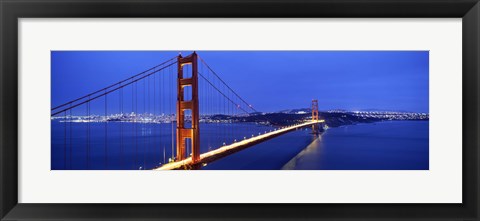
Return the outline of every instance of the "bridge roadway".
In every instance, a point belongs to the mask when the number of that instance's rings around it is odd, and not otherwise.
[[[192,161],[191,157],[181,161],[178,161],[166,164],[153,170],[163,170],[186,169],[193,168],[202,164],[211,162],[218,159],[236,152],[251,146],[265,141],[280,135],[303,127],[310,126],[317,123],[323,123],[325,120],[320,120],[316,121],[310,121],[299,124],[294,125],[285,127],[274,131],[263,134],[227,145],[211,151],[204,153],[200,155],[200,160],[194,165]]]

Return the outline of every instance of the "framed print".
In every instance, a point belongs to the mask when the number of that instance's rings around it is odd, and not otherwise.
[[[407,220],[478,220],[478,76],[479,6],[477,1],[301,1],[238,2],[234,1],[76,1],[2,1],[1,114],[1,220],[57,219],[66,220],[108,219],[151,220],[239,219],[254,220],[270,219],[348,220],[371,219]]]

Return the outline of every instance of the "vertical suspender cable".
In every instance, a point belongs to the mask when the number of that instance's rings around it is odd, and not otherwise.
[[[172,98],[174,103],[176,99],[174,96],[170,96],[169,107],[169,114],[171,125],[171,142],[172,156],[172,160],[176,159],[175,158],[174,151],[174,126],[172,116]],[[169,74],[169,93],[170,95],[174,95],[177,93],[173,93],[172,89],[173,85],[172,80],[172,74]],[[176,88],[175,86],[173,89],[175,90]]]
[[[90,121],[91,123],[90,114],[90,101],[87,104],[87,156],[86,154],[87,160],[86,158],[87,169],[91,168],[90,167],[89,163],[90,151]],[[88,98],[90,99],[90,97]]]
[[[66,166],[67,165],[66,160],[67,143],[67,122],[66,111],[64,111],[64,119],[63,117],[64,125],[64,155],[63,153],[64,157],[64,169],[67,169]]]
[[[69,152],[69,164],[70,164],[69,168],[72,169],[72,109],[68,110],[70,111],[69,118],[70,118],[69,125],[70,126],[69,131],[70,134],[69,139],[69,147],[70,151]],[[71,107],[71,104],[70,105]]]
[[[132,84],[131,87],[131,97],[132,101],[131,105],[132,109],[132,112],[130,116],[131,117],[135,116],[135,118],[134,118],[132,123],[130,119],[132,131],[132,135],[135,135],[136,131],[135,130],[135,121],[136,115],[134,101],[134,84]],[[132,169],[135,169],[135,155],[132,154],[132,161],[133,165]],[[134,113],[135,115],[132,114]]]
[[[147,133],[146,128],[147,130],[147,125],[145,121],[145,119],[143,119],[142,122],[142,129],[143,131],[142,136],[143,146],[143,164],[142,169],[146,168],[145,167],[146,146],[147,137]],[[146,105],[146,82],[147,81],[143,80],[143,105],[144,115],[143,117],[145,118],[147,114]]]
[[[143,134],[142,132],[143,140],[143,164],[142,168],[144,171],[145,167],[145,158],[147,150],[148,129],[148,125],[146,121],[145,120],[148,115],[148,111],[146,108],[145,104],[147,99],[147,95],[146,91],[147,87],[144,85],[148,82],[145,80],[143,80],[143,111],[145,116],[142,117],[144,117],[142,125],[143,125]],[[146,78],[149,79],[149,77]]]
[[[104,148],[105,156],[105,168],[108,169],[108,124],[107,126],[108,118],[108,109],[107,111],[108,99],[106,92],[105,94],[105,117],[104,121],[105,133],[105,144]]]
[[[162,127],[164,124],[165,115],[164,112],[164,101],[165,93],[164,89],[165,89],[164,83],[165,85],[164,75],[161,75],[159,79],[160,79],[160,83],[161,87],[159,91],[160,93],[160,102],[161,100],[160,109],[160,113],[162,116],[162,122],[159,129],[160,131],[160,133],[161,135],[163,130]],[[164,152],[164,156],[165,154],[165,144],[163,144]],[[164,158],[164,162],[162,163],[165,163],[165,155]],[[171,68],[172,67],[169,67],[169,71]],[[162,139],[160,142],[162,143]],[[163,142],[165,142],[164,140]]]
[[[135,132],[135,169],[139,168],[138,167],[138,163],[137,165],[138,159],[138,130],[137,126],[138,112],[138,87],[136,82],[135,85],[135,118],[134,122]]]
[[[124,167],[124,155],[123,136],[123,121],[124,117],[123,106],[123,87],[122,87],[119,92],[120,94],[119,98],[120,98],[119,104],[120,114],[119,126],[120,128],[120,168]]]
[[[227,139],[227,129],[226,125],[228,124],[224,123],[223,124],[223,129],[222,131],[224,135],[223,135],[225,143],[226,143],[228,146],[229,142]],[[223,115],[226,116],[227,116],[226,105],[226,101],[224,96],[222,96]],[[223,85],[223,91],[221,91],[225,94],[224,88],[225,88]]]
[[[156,119],[157,121],[156,104],[156,74],[154,74],[153,77],[153,118],[152,122],[154,126],[153,127],[152,132],[155,136],[153,138],[154,142],[153,146],[154,148],[154,152],[155,152],[157,145],[157,138],[159,135],[155,135],[155,134],[157,124]],[[160,151],[159,150],[158,155],[160,155]],[[157,165],[155,162],[155,166]],[[160,162],[160,160],[157,161]]]

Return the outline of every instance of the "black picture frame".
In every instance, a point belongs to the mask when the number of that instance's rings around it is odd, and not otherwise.
[[[479,56],[480,6],[477,0],[277,0],[196,0],[148,0],[138,1],[132,0],[102,1],[84,0],[0,0],[1,59],[0,90],[0,214],[1,220],[97,220],[101,219],[118,220],[274,220],[367,220],[373,219],[388,220],[479,220],[479,130]],[[462,18],[463,64],[462,88],[463,98],[463,147],[463,204],[457,204],[18,204],[18,197],[18,66],[18,18],[45,18],[77,17],[99,18],[140,17],[211,17],[215,18],[238,17],[258,17],[263,18],[292,17],[364,17],[379,18],[396,17],[419,18],[429,17],[434,18],[453,17]]]

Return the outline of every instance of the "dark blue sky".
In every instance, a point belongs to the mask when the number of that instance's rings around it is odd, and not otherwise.
[[[260,111],[275,111],[287,109],[309,107],[312,99],[318,99],[320,110],[338,109],[357,110],[372,109],[429,112],[429,51],[234,51],[198,51],[199,55],[236,91]],[[52,53],[52,106],[58,105],[129,77],[175,56],[179,52],[141,51],[59,51]],[[185,55],[190,52],[181,52]]]

